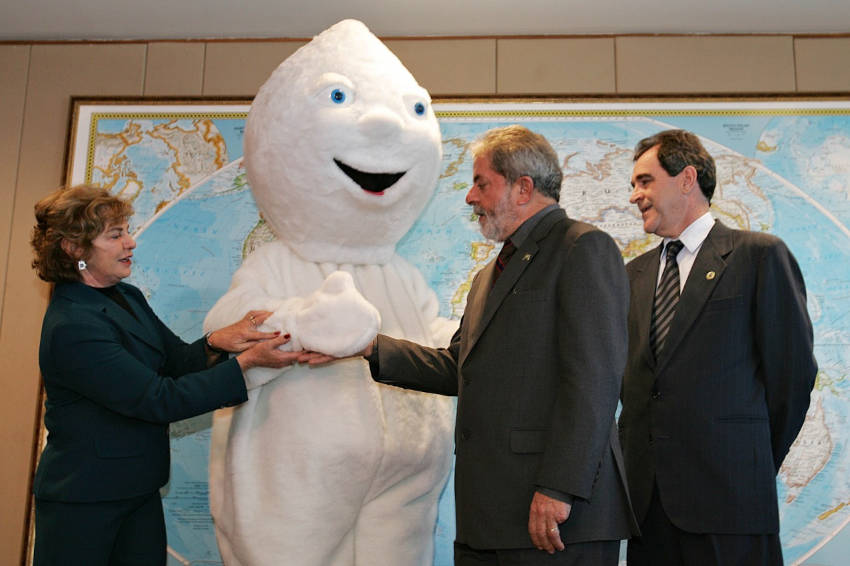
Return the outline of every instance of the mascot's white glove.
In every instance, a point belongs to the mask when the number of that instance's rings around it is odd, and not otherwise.
[[[285,300],[265,322],[263,326],[291,334],[292,338],[283,348],[294,350],[304,349],[340,358],[353,355],[363,350],[376,336],[381,324],[379,311],[359,293],[350,274],[342,271],[335,271],[328,276],[319,288],[307,297]]]
[[[302,348],[336,357],[344,357],[353,355],[365,349],[377,334],[381,324],[381,318],[378,310],[359,293],[350,274],[342,271],[337,271],[329,275],[318,290],[306,298],[301,308],[296,312],[294,334],[300,342]]]

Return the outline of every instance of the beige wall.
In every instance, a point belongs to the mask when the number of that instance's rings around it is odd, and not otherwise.
[[[5,457],[0,472],[0,564],[16,564],[23,560],[26,539],[29,490],[40,387],[36,356],[41,318],[49,290],[31,271],[28,241],[34,202],[62,182],[70,96],[251,96],[275,66],[304,42],[300,41],[263,41],[0,44],[0,325],[0,441]],[[433,96],[482,95],[538,95],[549,96],[654,94],[850,92],[850,37],[772,36],[619,36],[536,38],[452,38],[392,39],[387,42]]]

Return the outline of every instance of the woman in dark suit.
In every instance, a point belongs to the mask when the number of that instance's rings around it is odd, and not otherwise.
[[[35,204],[36,223],[31,241],[35,254],[33,265],[41,278],[55,285],[42,327],[39,361],[46,394],[44,421],[49,435],[35,475],[36,521],[34,565],[164,565],[166,561],[166,535],[159,489],[169,480],[169,423],[247,400],[243,371],[255,366],[282,367],[293,363],[299,354],[278,350],[290,337],[255,330],[271,313],[252,310],[240,321],[187,345],[157,318],[138,288],[120,281],[130,275],[135,242],[127,230],[132,206],[101,188],[79,186],[57,191]]]

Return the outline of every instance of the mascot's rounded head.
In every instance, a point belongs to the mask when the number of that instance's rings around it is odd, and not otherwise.
[[[399,239],[408,231],[432,195],[440,170],[442,149],[439,128],[428,95],[395,55],[360,22],[346,19],[327,29],[280,64],[261,88],[252,104],[247,120],[244,159],[248,177],[257,205],[274,233],[305,259],[318,262],[383,264],[389,260]]]

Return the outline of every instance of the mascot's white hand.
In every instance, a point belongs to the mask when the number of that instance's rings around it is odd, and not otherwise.
[[[359,293],[350,274],[342,271],[336,271],[329,275],[318,290],[304,299],[300,307],[295,313],[293,335],[297,337],[301,348],[339,358],[353,355],[363,350],[376,336],[381,324],[379,311]]]

